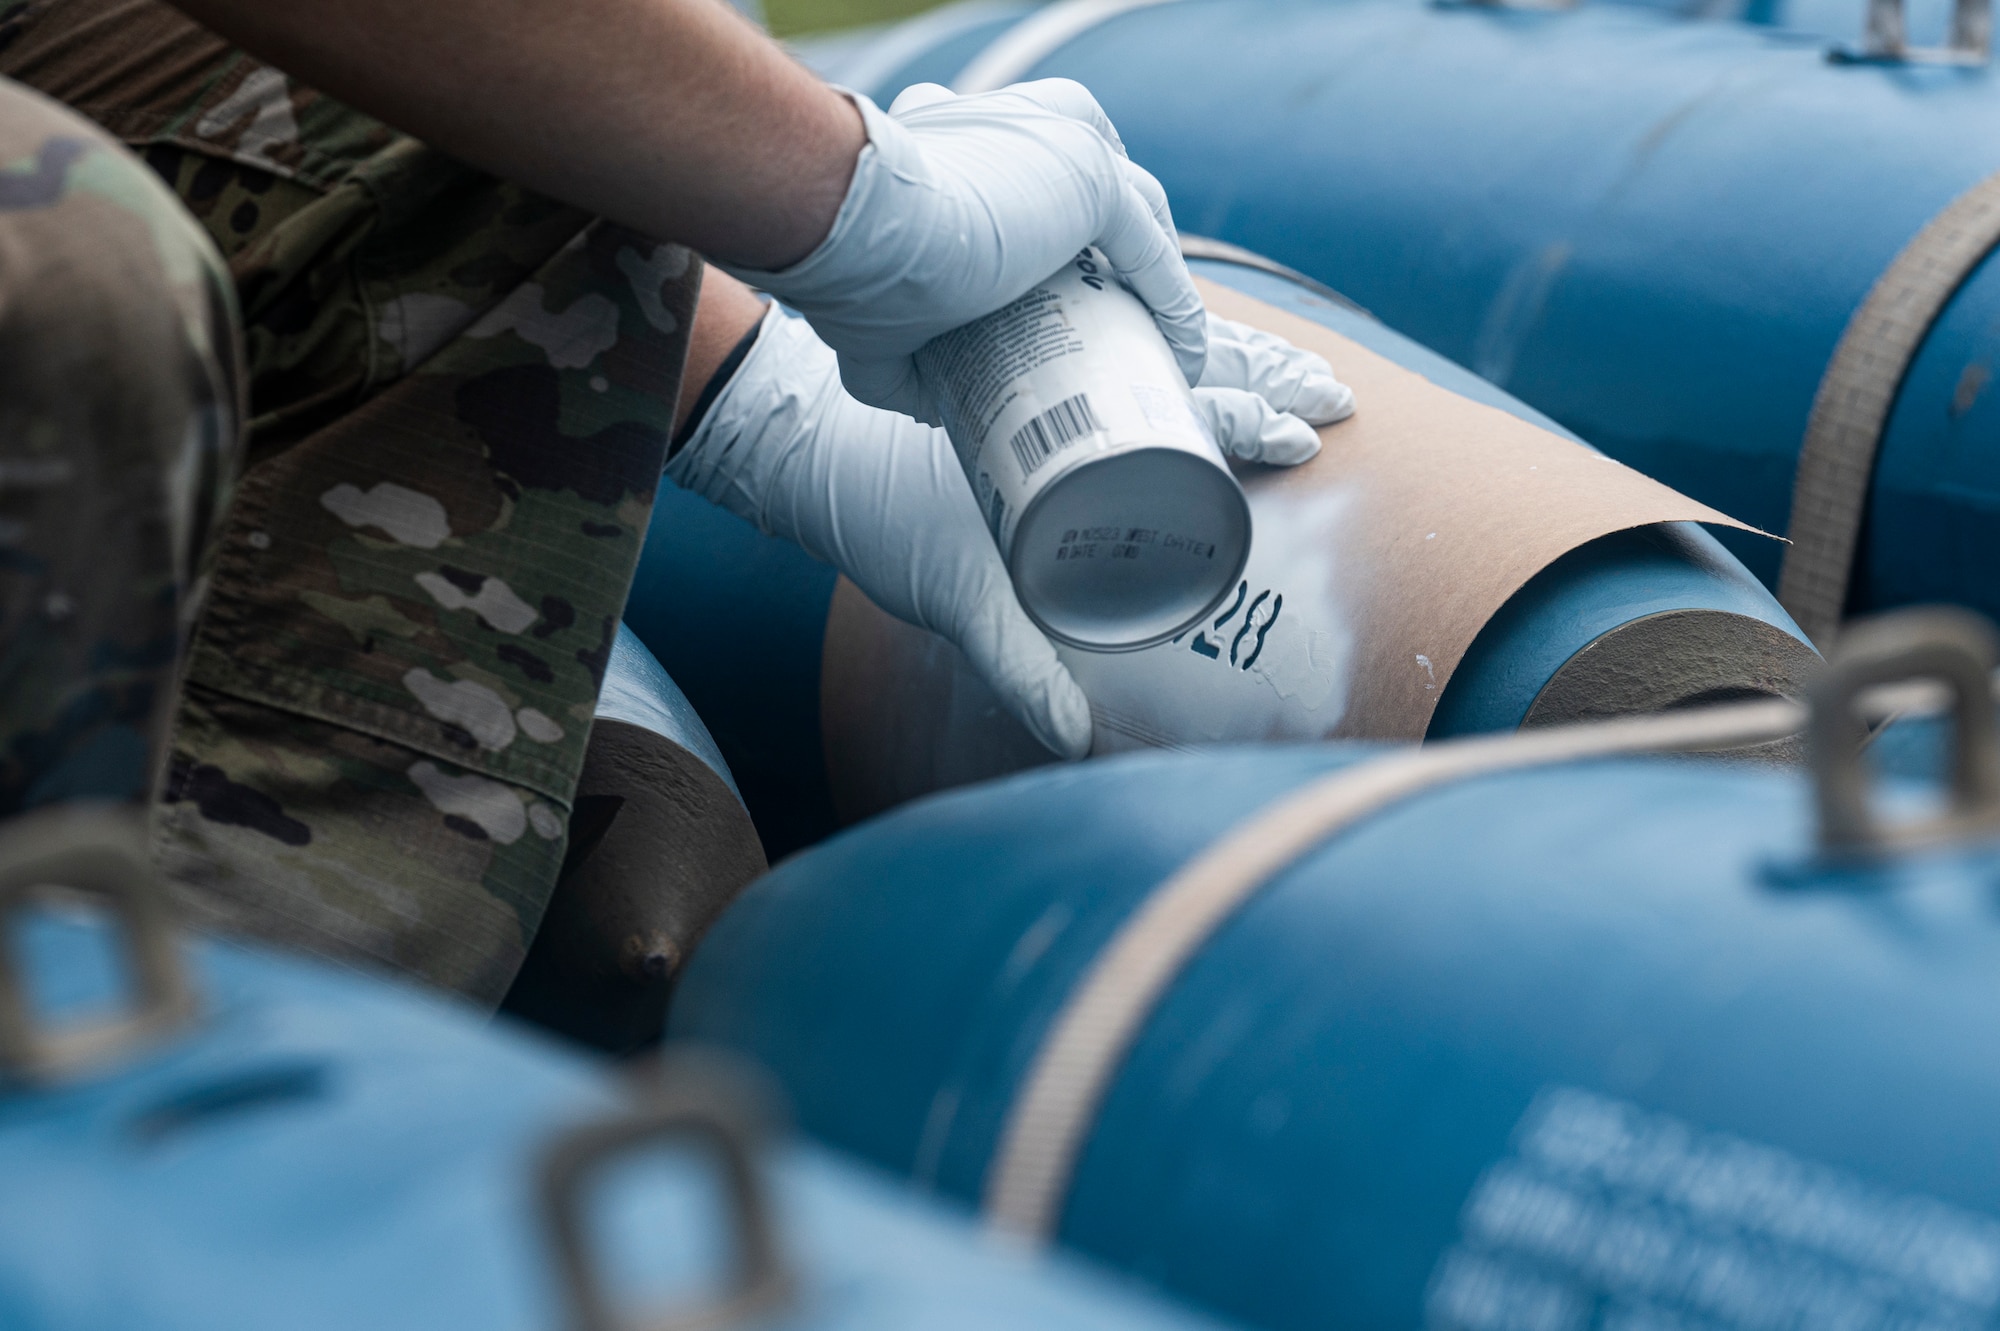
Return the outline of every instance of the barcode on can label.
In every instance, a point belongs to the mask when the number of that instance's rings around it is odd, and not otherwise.
[[[1084,436],[1101,429],[1092,411],[1087,394],[1079,393],[1062,401],[1031,419],[1013,435],[1010,444],[1025,477],[1031,475],[1052,456]]]
[[[981,513],[996,541],[1000,540],[1005,527],[1008,508],[1005,498],[988,471],[981,467],[973,480],[973,488]]]

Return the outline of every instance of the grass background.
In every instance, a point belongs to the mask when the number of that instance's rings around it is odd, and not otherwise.
[[[766,22],[773,34],[782,37],[892,21],[935,7],[940,0],[763,0]]]

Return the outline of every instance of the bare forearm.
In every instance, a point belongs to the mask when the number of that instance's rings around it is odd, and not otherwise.
[[[781,268],[807,254],[831,228],[865,137],[855,109],[717,0],[174,0],[191,16],[306,82],[473,164],[664,239],[681,241],[712,257],[759,268]]]
[[[750,329],[764,316],[766,306],[749,288],[719,270],[711,269],[704,273],[700,297],[690,334],[690,345],[675,422],[675,432],[680,433],[695,403]]]

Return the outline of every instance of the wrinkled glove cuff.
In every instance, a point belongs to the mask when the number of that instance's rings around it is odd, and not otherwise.
[[[793,470],[794,464],[810,456],[829,407],[839,400],[839,380],[834,356],[801,320],[791,318],[773,301],[759,324],[759,333],[740,364],[666,468],[669,481],[721,505],[765,531],[811,547],[810,534],[798,530],[798,487],[812,485]]]
[[[748,357],[765,325],[768,311],[764,317],[760,317],[740,339],[706,382],[686,418],[670,442],[666,458],[670,463],[698,430],[714,405]]]
[[[836,85],[834,90],[850,98],[862,117],[867,141],[857,158],[846,196],[825,239],[802,259],[782,270],[761,270],[723,263],[715,264],[746,283],[780,297],[795,308],[808,309],[823,286],[845,287],[853,280],[845,270],[851,266],[844,255],[845,243],[862,224],[859,219],[879,209],[880,195],[910,181],[920,156],[908,131],[865,95]]]

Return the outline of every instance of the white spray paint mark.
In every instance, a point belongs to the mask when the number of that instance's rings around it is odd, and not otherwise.
[[[526,283],[511,293],[504,301],[467,330],[467,336],[484,339],[513,331],[524,341],[544,351],[551,366],[558,369],[581,369],[592,363],[598,355],[617,344],[619,315],[616,305],[601,293],[584,294],[560,313],[545,309],[545,291],[540,283]]]
[[[496,751],[505,749],[517,736],[516,720],[507,702],[491,689],[469,680],[447,682],[435,676],[427,668],[417,667],[403,675],[403,683],[431,715],[443,721],[460,726],[483,748]]]
[[[1341,593],[1343,584],[1327,534],[1340,526],[1355,497],[1347,488],[1335,488],[1298,496],[1268,492],[1256,498],[1256,532],[1247,578],[1281,582],[1286,601],[1253,668],[1244,675],[1276,693],[1281,707],[1281,726],[1262,728],[1274,737],[1320,738],[1332,732],[1346,712],[1354,653],[1354,633]]]
[[[321,495],[321,505],[351,527],[376,527],[399,543],[426,549],[435,548],[451,535],[446,509],[437,498],[385,481],[364,492],[352,484],[342,483]]]
[[[1246,738],[1317,740],[1335,732],[1347,709],[1355,658],[1355,634],[1329,532],[1337,530],[1356,497],[1350,489],[1331,488],[1298,495],[1264,491],[1253,497],[1256,531],[1242,600],[1235,598],[1183,638],[1139,652],[1110,654],[1057,649],[1089,699],[1098,722],[1097,752],[1110,753],[1141,747],[1175,747]],[[1258,628],[1238,640],[1246,615],[1269,619],[1263,647],[1247,670]],[[1261,607],[1251,608],[1266,591]]]
[[[530,707],[520,709],[516,714],[516,719],[522,732],[531,740],[546,744],[555,743],[564,738],[565,732],[559,723],[537,709]]]
[[[299,129],[291,103],[291,95],[286,76],[274,68],[260,67],[244,78],[235,91],[201,118],[194,127],[197,136],[214,140],[248,117],[251,123],[235,138],[234,151],[238,156],[263,164],[286,169],[270,155],[272,149],[299,141]]]
[[[1417,654],[1414,660],[1425,670],[1429,681],[1426,685],[1427,691],[1433,691],[1436,686],[1435,672],[1431,661],[1425,654]]]
[[[442,607],[449,610],[469,609],[495,630],[509,634],[519,634],[536,622],[540,613],[525,602],[501,579],[489,576],[484,579],[476,594],[469,596],[457,585],[439,573],[427,571],[415,575],[414,580]]]
[[[1427,534],[1425,538],[1427,541],[1435,539],[1438,533],[1434,531]]]
[[[450,776],[427,759],[411,765],[406,774],[441,813],[461,818],[477,826],[492,840],[507,846],[520,838],[531,816],[524,810],[521,800],[510,787],[475,774]]]

